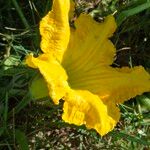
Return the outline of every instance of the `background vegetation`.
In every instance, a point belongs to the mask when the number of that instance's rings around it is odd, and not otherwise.
[[[150,121],[149,115],[150,107],[150,94],[146,93],[131,100],[123,105],[120,105],[122,116],[120,121],[114,131],[111,132],[102,138],[94,130],[86,130],[84,126],[80,127],[66,124],[61,120],[62,106],[56,106],[52,103],[48,106],[43,105],[43,102],[36,102],[31,98],[28,87],[37,73],[36,71],[29,68],[24,65],[24,58],[28,53],[33,52],[36,56],[40,51],[40,46],[39,48],[40,38],[38,28],[38,24],[40,20],[48,11],[51,7],[52,2],[48,0],[2,0],[0,2],[0,82],[0,149],[5,150],[9,149],[10,150],[17,149],[26,150],[30,149],[35,150],[41,149],[42,150],[49,149],[54,150],[58,149],[85,150],[108,149],[117,150],[148,150],[150,145],[150,127],[149,129]],[[90,13],[96,21],[102,22],[105,16],[111,13],[114,13],[118,24],[118,29],[112,39],[117,48],[117,58],[113,65],[116,66],[128,66],[143,65],[149,72],[150,64],[150,1],[148,0],[76,0],[76,14],[78,15],[82,12]]]

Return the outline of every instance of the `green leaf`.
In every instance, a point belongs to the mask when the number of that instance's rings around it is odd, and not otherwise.
[[[149,8],[150,8],[150,1],[147,2],[136,7],[128,10],[122,11],[118,16],[116,20],[119,27],[121,25],[123,21],[129,17],[139,13]]]
[[[29,150],[27,139],[24,133],[21,131],[17,129],[15,131],[15,135],[17,143],[19,144],[19,148],[22,150]]]
[[[11,66],[15,65],[13,66],[19,66],[17,65],[21,63],[20,58],[20,56],[11,55],[7,58],[6,59],[4,62],[4,70],[11,68]]]

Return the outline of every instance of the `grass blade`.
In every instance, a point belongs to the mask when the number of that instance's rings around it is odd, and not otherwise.
[[[150,143],[146,141],[141,139],[142,138],[135,137],[122,132],[116,133],[118,132],[113,132],[110,134],[114,137],[121,138],[123,138],[129,141],[138,143],[143,145],[148,146],[150,145]]]
[[[7,120],[8,112],[8,93],[6,91],[5,101],[4,114],[3,118],[4,116],[4,122],[8,121]]]
[[[25,28],[29,29],[30,27],[27,20],[26,19],[21,9],[16,0],[12,0],[12,2],[16,9],[20,17],[20,20],[21,18],[23,25],[24,23]]]
[[[15,135],[18,145],[19,143],[19,148],[22,150],[29,150],[27,139],[24,133],[21,131],[17,129],[15,131]]]
[[[117,18],[117,23],[119,27],[125,19],[131,16],[139,13],[149,8],[150,8],[150,2],[146,2],[146,3],[140,5],[134,8],[127,10],[124,11],[119,14]]]
[[[21,111],[31,100],[30,94],[28,93],[22,100],[15,108],[15,114]]]
[[[15,107],[15,114],[19,113],[28,103],[32,100],[30,95],[28,92],[25,97],[19,102],[21,103],[17,103],[19,104]],[[9,115],[12,115],[13,113],[13,111],[10,111]]]

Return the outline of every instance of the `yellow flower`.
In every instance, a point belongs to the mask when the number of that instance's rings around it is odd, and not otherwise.
[[[41,48],[43,52],[40,56],[36,58],[31,55],[27,57],[26,61],[29,66],[33,68],[38,68],[40,72],[43,76],[47,84],[49,95],[51,97],[55,104],[58,104],[60,99],[64,99],[63,110],[63,115],[62,117],[65,122],[78,125],[84,125],[88,128],[94,128],[100,135],[104,135],[113,129],[120,117],[120,113],[118,108],[116,105],[145,92],[150,91],[150,76],[144,69],[142,66],[131,68],[126,67],[120,68],[114,68],[110,66],[113,63],[116,50],[113,44],[108,38],[111,37],[116,28],[115,20],[113,16],[108,16],[103,23],[98,23],[92,19],[89,15],[83,14],[75,21],[75,25],[76,29],[69,27],[69,20],[68,16],[70,7],[70,0],[54,0],[52,10],[40,21],[41,44]],[[40,79],[39,82],[35,82],[35,93],[39,94],[40,90],[41,90],[42,95],[45,88],[42,89],[44,82]]]

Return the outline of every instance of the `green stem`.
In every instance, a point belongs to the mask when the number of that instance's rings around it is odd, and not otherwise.
[[[17,11],[19,16],[20,16],[22,23],[24,24],[25,28],[29,29],[30,27],[27,20],[26,19],[21,9],[16,0],[12,0],[12,2],[14,6]]]

